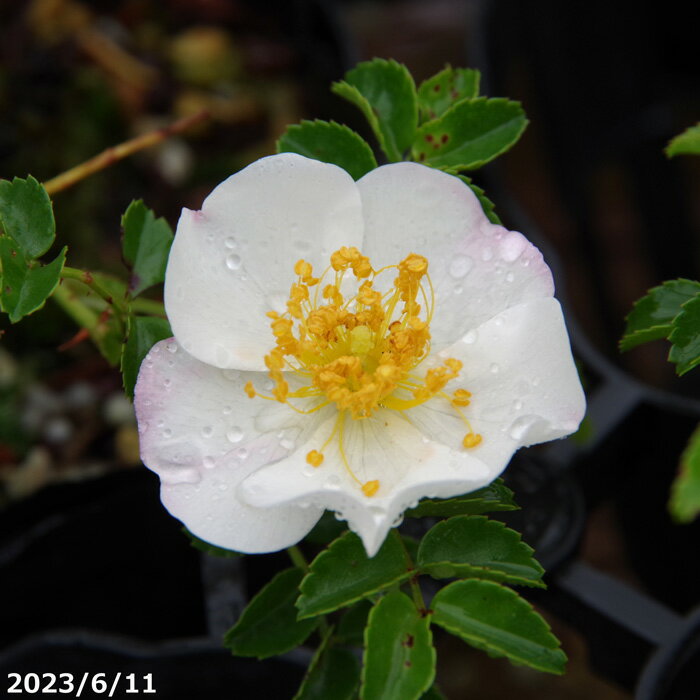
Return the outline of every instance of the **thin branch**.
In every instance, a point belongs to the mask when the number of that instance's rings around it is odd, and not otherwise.
[[[51,195],[66,189],[83,179],[141,150],[158,144],[170,137],[186,130],[192,126],[206,120],[209,116],[208,110],[202,110],[194,114],[183,118],[166,127],[152,131],[107,149],[98,155],[44,183],[44,187],[50,196]]]

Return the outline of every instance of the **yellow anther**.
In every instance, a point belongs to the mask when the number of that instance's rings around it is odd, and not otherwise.
[[[374,496],[378,491],[381,483],[377,480],[366,481],[362,486],[361,489],[365,496],[370,497]]]
[[[464,436],[462,443],[465,448],[472,448],[478,446],[482,441],[482,435],[471,432]]]
[[[456,389],[453,395],[452,402],[453,406],[458,406],[462,407],[467,406],[470,404],[471,393],[469,391],[462,389]]]
[[[324,460],[324,455],[316,450],[311,450],[306,456],[306,462],[314,467],[319,467]]]
[[[311,275],[313,270],[311,264],[301,259],[295,263],[294,270],[295,274],[303,278]]]
[[[249,398],[253,398],[256,396],[256,392],[253,386],[252,381],[249,381],[245,384],[244,389],[245,392]]]

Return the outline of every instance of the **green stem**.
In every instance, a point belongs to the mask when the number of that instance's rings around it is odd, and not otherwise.
[[[417,572],[409,578],[408,582],[410,587],[413,600],[420,613],[426,613],[427,609],[418,580]],[[397,529],[393,529],[392,533],[398,540],[402,548],[406,562],[408,571],[415,571],[415,565],[405,544],[400,534]]]
[[[121,300],[115,299],[114,296],[99,283],[90,272],[74,268],[65,265],[60,275],[65,279],[70,279],[78,281],[87,286],[106,302],[109,305],[122,312],[126,310]]]
[[[159,316],[166,317],[164,306],[162,302],[154,300],[141,298],[131,300],[131,309],[134,313],[155,316]]]
[[[95,312],[88,308],[67,289],[59,284],[53,293],[52,297],[61,307],[78,325],[90,331],[94,330],[98,322],[98,316]]]
[[[305,573],[309,573],[309,565],[301,550],[295,545],[294,545],[287,548],[287,552],[293,564],[298,568],[302,569]],[[332,629],[327,620],[326,616],[321,616],[319,619],[319,632],[324,640],[331,636]]]

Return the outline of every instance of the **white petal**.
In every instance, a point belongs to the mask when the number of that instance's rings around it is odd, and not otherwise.
[[[512,307],[468,333],[457,343],[425,363],[426,367],[449,356],[463,361],[464,367],[459,377],[448,384],[447,391],[451,392],[460,387],[472,392],[470,405],[462,409],[474,432],[482,435],[482,444],[468,451],[500,472],[505,467],[514,451],[521,447],[562,437],[576,431],[585,411],[585,399],[571,352],[560,305],[554,298],[547,298]],[[447,400],[435,398],[409,412],[409,418],[426,436],[457,449],[468,428]]]
[[[249,399],[242,390],[246,382],[252,379],[257,387],[266,380],[263,374],[218,369],[197,360],[181,348],[173,338],[157,344],[146,357],[141,367],[135,392],[135,404],[139,428],[142,460],[161,478],[161,499],[171,514],[179,519],[197,536],[218,546],[251,553],[277,550],[297,542],[311,529],[322,513],[320,509],[289,506],[273,509],[259,509],[242,502],[235,493],[239,482],[260,467],[287,455],[314,430],[316,419],[306,415],[302,421],[286,406],[260,399]]]
[[[165,306],[175,337],[195,357],[216,367],[264,370],[263,357],[274,344],[266,312],[284,305],[294,278],[293,266],[300,257],[308,260],[319,273],[326,267],[331,253],[342,245],[362,246],[363,226],[359,193],[351,177],[341,168],[293,154],[281,154],[259,160],[224,181],[205,199],[201,211],[183,210],[168,262],[165,285]]]
[[[454,176],[414,163],[398,163],[376,168],[358,181],[365,220],[365,238],[363,252],[370,257],[375,268],[399,262],[411,252],[425,255],[429,262],[429,271],[435,291],[435,313],[430,325],[433,348],[437,351],[452,343],[469,329],[477,326],[505,309],[532,299],[552,296],[554,290],[551,274],[539,251],[520,234],[490,223],[485,216],[476,197],[467,185]]]
[[[307,450],[320,449],[334,428],[334,419],[327,420],[304,447],[278,463],[263,468],[242,482],[238,490],[242,498],[253,505],[263,507],[278,507],[283,504],[297,503],[313,507],[324,507],[337,512],[361,538],[369,557],[374,555],[404,510],[425,496],[448,497],[474,490],[488,483],[497,475],[490,466],[463,450],[453,450],[443,444],[427,440],[396,412],[384,410],[367,419],[359,420],[346,419],[343,438],[343,449],[350,467],[360,483],[378,479],[381,487],[371,498],[364,495],[344,464],[338,439],[334,438],[324,451],[325,458],[321,466],[314,468],[305,462]]]

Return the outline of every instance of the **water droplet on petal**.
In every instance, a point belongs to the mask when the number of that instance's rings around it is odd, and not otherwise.
[[[171,386],[172,380],[169,378],[165,378],[163,383],[166,388]]]
[[[340,478],[336,475],[330,475],[323,484],[327,489],[331,489],[335,490],[339,488],[341,482]]]
[[[214,467],[215,465],[215,459],[211,456],[204,456],[202,461],[203,465],[206,469],[210,469]]]
[[[249,454],[247,449],[242,447],[236,451],[236,455],[237,457],[240,461],[244,461],[247,459],[248,455]]]
[[[234,237],[230,236],[224,240],[224,244],[226,248],[230,249],[234,249],[237,247],[237,243]]]
[[[481,259],[485,262],[486,262],[490,261],[493,257],[493,252],[491,248],[490,247],[486,247],[482,250],[481,255]]]
[[[520,411],[523,407],[523,403],[521,400],[517,399],[513,402],[513,410],[516,411]]]
[[[404,518],[402,513],[393,521],[391,527],[394,528],[399,527],[402,523]]]
[[[489,369],[491,373],[496,374],[500,371],[500,366],[496,363],[492,363],[489,368]]]
[[[292,440],[287,438],[283,438],[285,439],[280,440],[280,446],[285,449],[290,450],[294,449],[296,443]]]
[[[477,339],[478,335],[476,330],[470,330],[463,336],[462,341],[466,344],[473,344]]]
[[[229,254],[226,258],[226,266],[231,270],[238,270],[241,266],[241,258],[236,254]]]
[[[455,287],[453,291],[455,295],[461,295],[463,292],[463,287],[459,285]]]
[[[506,282],[511,283],[514,281],[515,277],[513,273],[512,272],[508,272],[505,277]]]
[[[222,410],[222,412],[224,415],[228,415],[232,412],[232,408],[230,405],[226,405]]]
[[[214,431],[212,426],[204,426],[201,431],[203,437],[208,438],[212,436]]]
[[[532,416],[521,416],[512,423],[509,433],[510,437],[515,440],[519,440],[523,438],[533,423],[533,419]]]
[[[472,259],[466,256],[459,255],[452,260],[449,266],[449,273],[453,278],[458,279],[463,277],[471,270],[473,263]]]
[[[164,428],[162,432],[163,437],[167,438],[171,438],[173,433],[172,434],[172,430],[169,428]]]
[[[302,470],[302,474],[307,477],[311,477],[315,475],[317,473],[316,468],[311,465],[305,465]]]
[[[244,435],[244,434],[241,428],[237,426],[233,426],[227,431],[226,436],[229,441],[233,443],[236,443],[241,441]]]

